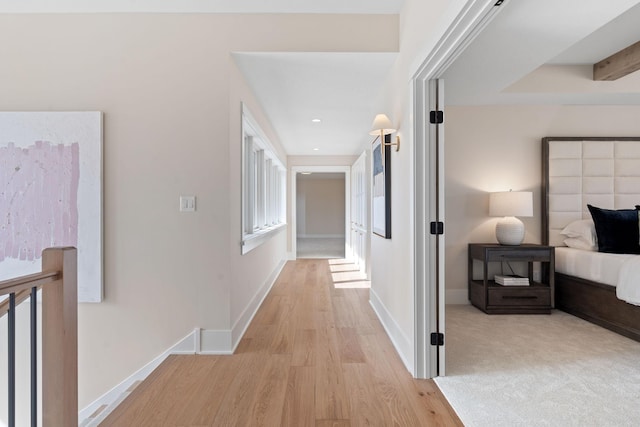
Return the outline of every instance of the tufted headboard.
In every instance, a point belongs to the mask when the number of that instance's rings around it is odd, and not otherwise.
[[[640,137],[544,137],[542,143],[542,243],[554,246],[563,246],[563,239],[559,232],[572,221],[591,218],[587,204],[609,209],[631,209],[640,202]]]

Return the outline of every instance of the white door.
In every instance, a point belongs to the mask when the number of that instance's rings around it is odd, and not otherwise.
[[[429,279],[433,285],[429,286],[432,291],[431,301],[435,302],[431,322],[433,329],[430,335],[430,342],[435,360],[435,376],[445,375],[445,342],[444,338],[445,326],[445,280],[444,201],[444,82],[440,79],[429,81],[429,150],[429,183],[430,189],[428,199],[430,244],[431,248],[433,268],[429,273]]]
[[[416,326],[415,331],[416,353],[416,365],[414,376],[418,378],[432,378],[444,374],[444,317],[445,313],[444,252],[444,163],[443,144],[444,140],[443,107],[443,81],[433,79],[415,82],[415,114],[417,118],[414,152],[414,214],[416,231],[414,272],[415,278],[415,300]]]
[[[445,375],[445,276],[445,262],[444,233],[446,226],[444,219],[444,122],[444,114],[440,115],[444,110],[444,82],[440,79],[447,68],[473,39],[484,29],[507,1],[499,0],[468,0],[461,11],[414,76],[411,89],[414,121],[413,131],[414,147],[414,230],[415,362],[415,378],[429,378]]]
[[[369,277],[369,219],[369,198],[367,166],[367,154],[365,150],[351,168],[351,200],[352,206],[351,210],[352,258],[354,263],[358,265],[360,272]]]

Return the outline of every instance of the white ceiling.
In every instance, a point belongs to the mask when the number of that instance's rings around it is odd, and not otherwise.
[[[522,103],[545,104],[640,104],[640,80],[635,75],[626,77],[617,82],[592,82],[589,68],[595,63],[640,40],[640,2],[636,0],[620,0],[605,2],[598,0],[510,0],[505,2],[500,13],[445,73],[445,103],[449,105],[472,105]],[[567,78],[569,72],[576,72],[576,64],[584,65],[579,74],[584,84],[567,87],[549,84],[550,71],[561,73]],[[546,87],[535,87],[542,79],[534,77],[544,75]],[[570,64],[575,67],[564,70],[558,64]],[[527,85],[517,83],[522,79],[527,79]]]
[[[551,64],[593,64],[639,41],[640,39],[640,2],[631,2],[637,4],[593,32],[548,62]]]
[[[357,155],[364,144],[373,139],[367,134],[376,112],[372,107],[397,55],[393,53],[235,53],[234,57],[277,133],[288,155]],[[321,123],[314,123],[311,119],[320,119]]]
[[[497,16],[444,74],[447,105],[472,105],[516,103],[557,104],[640,104],[640,71],[615,82],[594,82],[589,78],[591,65],[640,39],[640,0],[506,0]],[[367,132],[375,112],[371,108],[376,102],[380,88],[395,61],[395,54],[349,53],[237,53],[235,58],[290,155],[324,155],[357,154],[364,143],[371,140]],[[405,0],[55,0],[11,0],[0,2],[0,12],[195,12],[218,13],[399,13]],[[313,118],[323,119],[321,124],[310,123]],[[563,87],[561,77],[569,83]]]
[[[638,0],[618,0],[611,2],[596,0],[506,0],[501,12],[445,73],[445,102],[450,105],[462,105],[505,103],[564,104],[640,104],[640,72],[617,82],[592,82],[589,76],[592,64],[639,40],[640,36],[640,5]],[[266,111],[287,152],[292,155],[337,154],[356,154],[370,138],[367,133],[374,113],[369,106],[376,105],[376,96],[395,59],[395,54],[269,54],[237,54],[239,65]],[[544,64],[587,64],[578,70],[583,84],[558,88],[558,84],[538,88],[540,78],[532,78]],[[565,78],[574,77],[576,69],[563,70]],[[324,120],[319,126],[309,122],[314,116]],[[557,81],[557,75],[547,71],[547,77]]]
[[[171,13],[357,13],[380,14],[398,14],[405,0],[3,0],[0,4],[0,13],[71,13],[136,12]]]

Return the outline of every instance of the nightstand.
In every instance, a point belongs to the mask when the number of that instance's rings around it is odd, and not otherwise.
[[[507,246],[496,244],[468,244],[468,273],[469,299],[472,304],[486,313],[491,314],[549,314],[554,306],[554,247],[534,244],[523,244],[519,246]],[[527,262],[530,286],[503,286],[496,283],[488,277],[489,271],[489,263],[496,262]],[[481,280],[473,280],[473,268],[474,260],[482,261],[483,268],[483,276]],[[541,272],[542,280],[538,282],[533,281],[533,265],[536,261],[541,263]]]

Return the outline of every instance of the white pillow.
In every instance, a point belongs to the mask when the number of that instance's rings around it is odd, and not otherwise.
[[[572,248],[590,251],[598,251],[598,246],[587,243],[584,239],[580,238],[568,238],[564,240],[564,244],[569,247]]]
[[[597,236],[594,223],[592,219],[581,220],[573,221],[562,230],[560,234],[567,237],[564,242],[566,246],[588,250],[598,250]]]

